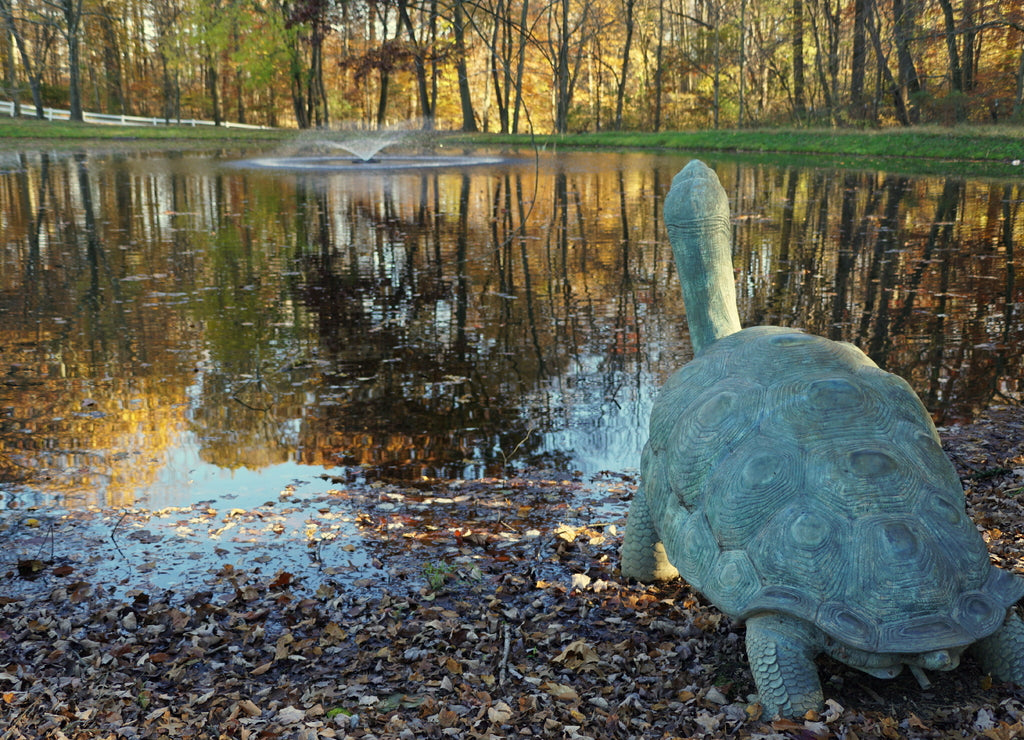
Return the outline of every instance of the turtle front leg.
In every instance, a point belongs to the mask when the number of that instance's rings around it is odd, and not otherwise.
[[[631,577],[643,582],[658,580],[668,580],[678,576],[678,571],[669,561],[663,544],[655,526],[647,501],[642,482],[630,505],[621,553],[621,571],[624,577]]]
[[[811,710],[820,711],[824,700],[814,659],[820,648],[816,630],[804,621],[785,615],[772,613],[751,617],[746,624],[746,644],[748,657],[766,719],[779,715],[785,717],[801,717]]]
[[[1019,686],[1024,686],[1024,623],[1013,609],[1011,609],[1002,627],[990,636],[975,643],[973,650],[984,670],[998,680],[1014,683]]]

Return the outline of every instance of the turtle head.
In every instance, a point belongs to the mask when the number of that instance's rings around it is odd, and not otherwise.
[[[917,666],[926,670],[931,670],[948,671],[954,669],[959,665],[962,649],[948,648],[924,653],[914,656],[914,660],[907,660],[908,664]]]
[[[957,667],[960,661],[960,656],[964,647],[943,649],[907,656],[903,656],[908,666],[922,688],[926,689],[931,686],[931,682],[925,673],[925,670],[949,671]]]

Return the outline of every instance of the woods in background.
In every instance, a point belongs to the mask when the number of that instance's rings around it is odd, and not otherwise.
[[[1021,120],[1024,91],[1024,0],[457,0],[0,0],[0,89],[32,116],[47,106],[67,107],[79,121],[83,108],[102,113],[205,119],[301,128],[325,127],[353,120],[384,126],[415,119],[424,127],[509,133],[671,129],[785,124],[828,125],[894,125]]]

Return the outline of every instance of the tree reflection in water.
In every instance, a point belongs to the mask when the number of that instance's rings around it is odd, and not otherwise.
[[[210,495],[193,481],[205,470],[320,470],[347,478],[498,475],[525,463],[590,474],[635,466],[645,435],[647,409],[660,383],[690,356],[677,280],[660,220],[661,199],[686,157],[612,154],[551,155],[480,170],[387,174],[280,173],[222,168],[211,155],[40,153],[20,154],[18,165],[0,174],[0,196],[6,240],[0,253],[0,353],[5,371],[0,404],[0,475],[36,474],[32,490],[111,503]],[[908,378],[941,423],[964,418],[990,403],[1019,398],[1022,338],[1014,244],[1022,235],[1020,185],[863,172],[776,168],[731,161],[717,166],[734,206],[737,272],[743,322],[797,326],[863,347],[879,364]]]

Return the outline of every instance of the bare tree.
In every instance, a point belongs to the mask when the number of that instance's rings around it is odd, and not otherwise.
[[[57,24],[45,15],[36,14],[31,17],[16,18],[11,0],[0,0],[0,16],[3,20],[4,28],[16,46],[30,89],[37,118],[44,119],[44,110],[41,92],[41,81],[47,58],[57,34]],[[35,41],[30,50],[26,42],[26,26],[32,26],[37,30]],[[17,88],[12,93],[16,111],[19,115],[20,100]]]

